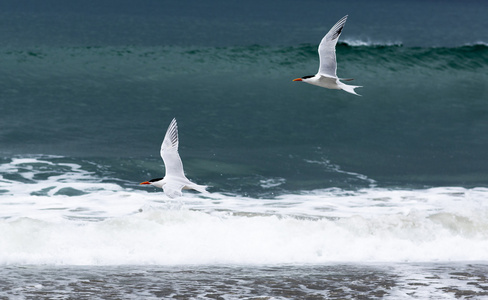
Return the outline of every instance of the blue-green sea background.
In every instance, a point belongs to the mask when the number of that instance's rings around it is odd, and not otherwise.
[[[350,1],[346,3],[331,1],[78,1],[7,1],[0,2],[0,155],[5,162],[13,157],[35,155],[59,155],[105,177],[115,178],[136,189],[138,182],[161,176],[164,170],[158,150],[169,122],[176,116],[179,125],[180,151],[188,177],[201,184],[212,185],[210,190],[240,194],[265,195],[334,187],[355,189],[374,185],[388,187],[465,186],[488,186],[488,10],[486,1]],[[362,97],[291,81],[297,77],[314,74],[318,66],[317,45],[334,23],[347,13],[349,17],[337,47],[338,75],[364,87],[357,90]]]

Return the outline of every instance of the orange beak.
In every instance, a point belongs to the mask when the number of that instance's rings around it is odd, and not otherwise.
[[[297,78],[292,81],[302,81],[302,78]]]
[[[149,181],[145,181],[145,182],[140,183],[140,185],[144,185],[149,184],[151,183]]]

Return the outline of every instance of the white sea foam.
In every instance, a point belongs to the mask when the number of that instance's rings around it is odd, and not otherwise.
[[[285,183],[286,181],[286,179],[282,178],[269,178],[271,179],[260,180],[260,184],[262,188],[270,188],[279,186]]]
[[[478,41],[471,43],[467,43],[463,46],[488,46],[488,42],[479,40]]]
[[[343,40],[343,44],[344,43],[350,46],[402,46],[403,44],[402,42],[398,41],[376,41],[369,39],[355,39],[347,38]]]
[[[349,175],[356,178],[361,181],[368,182],[370,187],[375,187],[376,185],[376,181],[370,178],[369,178],[365,175],[354,172],[346,171],[342,170],[338,165],[331,163],[328,159],[316,160],[308,160],[306,159],[305,161],[312,164],[317,164],[322,166],[329,170],[333,171],[336,173],[340,173],[344,174]]]
[[[330,189],[283,195],[272,199],[260,199],[216,193],[209,197],[188,193],[177,200],[168,200],[163,193],[126,188],[114,183],[106,183],[76,164],[57,163],[41,158],[15,159],[0,166],[0,256],[0,264],[56,264],[89,265],[152,264],[166,265],[179,264],[228,264],[364,262],[443,261],[488,261],[488,188],[467,189],[456,187],[445,187],[417,190],[396,190],[369,188],[357,191]],[[36,180],[43,168],[62,167],[66,171]],[[20,174],[24,179],[9,179],[12,173]]]

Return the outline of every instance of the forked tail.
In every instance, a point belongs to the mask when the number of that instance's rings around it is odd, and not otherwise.
[[[341,82],[337,82],[339,83],[338,86],[343,90],[349,93],[354,94],[360,96],[362,95],[360,95],[355,92],[355,88],[362,87],[362,86],[347,85]]]

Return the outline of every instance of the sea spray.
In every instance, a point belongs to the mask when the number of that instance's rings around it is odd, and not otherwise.
[[[167,199],[162,192],[151,192],[126,186],[121,182],[103,182],[110,179],[85,170],[82,165],[64,162],[62,157],[33,157],[14,159],[1,165],[0,235],[1,239],[0,254],[2,264],[103,265],[157,264],[161,265],[200,264],[306,264],[348,262],[393,262],[476,261],[488,259],[488,221],[488,188],[441,187],[428,189],[389,189],[373,187],[351,190],[333,188],[290,194],[282,194],[272,198],[256,198],[215,192],[209,196],[189,193],[176,200]],[[70,188],[81,192],[59,192]]]

